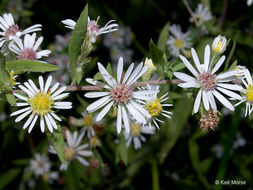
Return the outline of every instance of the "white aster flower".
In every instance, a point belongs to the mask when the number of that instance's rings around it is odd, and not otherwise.
[[[170,115],[173,113],[165,110],[164,111],[164,107],[168,107],[172,106],[172,104],[168,104],[162,103],[165,101],[169,99],[169,97],[167,97],[168,93],[165,93],[161,98],[157,97],[157,94],[155,94],[145,101],[139,101],[146,109],[149,113],[151,116],[152,117],[148,120],[148,124],[151,128],[152,123],[152,121],[159,130],[159,126],[157,122],[163,123],[165,122],[160,119],[157,118],[160,116],[164,116],[168,118],[172,118],[171,117]],[[147,89],[150,90],[157,90],[159,93],[159,85],[147,85]]]
[[[146,100],[150,98],[148,97],[158,92],[155,90],[143,90],[135,91],[131,85],[137,81],[147,70],[149,66],[143,66],[143,63],[141,63],[133,70],[134,66],[134,62],[129,66],[124,76],[123,75],[123,58],[121,57],[118,62],[117,71],[117,79],[113,78],[106,70],[101,63],[98,63],[98,69],[104,80],[107,84],[88,78],[86,81],[91,84],[107,89],[103,92],[89,92],[85,94],[85,97],[90,98],[101,98],[87,107],[87,112],[94,112],[103,107],[104,107],[96,117],[96,121],[100,121],[108,112],[113,105],[117,107],[117,132],[120,133],[122,125],[122,119],[125,128],[128,133],[130,132],[129,117],[129,113],[140,123],[146,123],[146,118],[151,118],[151,117],[147,110],[139,104],[138,105],[137,100]]]
[[[36,153],[35,155],[35,159],[30,161],[30,170],[32,170],[37,177],[44,174],[49,172],[51,167],[51,164],[48,157],[42,154]]]
[[[91,114],[89,114],[85,112],[82,113],[83,117],[83,124],[82,133],[83,131],[85,135],[86,133],[89,139],[94,136],[95,136],[95,131],[93,127],[94,122],[93,119],[93,115]]]
[[[43,79],[40,75],[39,80],[40,89],[39,90],[31,79],[30,79],[22,85],[17,86],[27,95],[25,96],[16,93],[12,94],[24,102],[17,102],[17,107],[26,107],[12,113],[11,116],[19,115],[15,120],[16,123],[22,120],[30,114],[29,118],[26,121],[23,127],[23,130],[29,126],[28,133],[30,133],[34,126],[39,116],[40,118],[40,128],[43,133],[45,129],[45,122],[50,132],[53,132],[53,128],[57,130],[57,125],[55,119],[61,122],[61,119],[56,115],[52,109],[72,109],[72,103],[68,102],[58,101],[61,99],[66,97],[69,93],[61,93],[68,87],[62,87],[58,89],[59,83],[54,84],[52,88],[49,88],[52,80],[52,76],[49,76],[45,84]]]
[[[194,17],[191,17],[190,20],[191,22],[195,21],[196,26],[200,26],[204,24],[204,22],[206,22],[212,19],[212,15],[208,7],[207,7],[200,3],[199,5],[198,3],[198,6],[195,12],[194,13]]]
[[[27,34],[25,35],[23,43],[22,40],[20,38],[14,37],[12,42],[10,42],[9,47],[9,49],[13,52],[18,55],[17,58],[17,59],[26,60],[35,60],[39,59],[44,56],[48,57],[47,56],[52,52],[49,50],[40,50],[39,46],[40,46],[43,40],[43,37],[39,37],[36,41],[36,33],[31,34],[33,35]]]
[[[253,1],[253,0],[248,0],[247,3],[248,6],[252,5]]]
[[[145,136],[142,134],[147,134],[151,135],[155,133],[155,127],[153,126],[141,126],[141,124],[136,123],[132,122],[130,125],[130,133],[128,133],[125,131],[124,135],[127,143],[126,144],[128,148],[130,146],[132,141],[133,141],[135,150],[136,149],[140,149],[142,145],[140,141],[145,142],[146,140]]]
[[[236,77],[238,71],[234,70],[225,72],[221,74],[215,74],[221,66],[225,60],[225,56],[223,55],[214,66],[212,69],[212,66],[214,58],[213,56],[212,60],[210,64],[210,46],[206,45],[205,49],[204,60],[204,64],[200,64],[200,62],[196,53],[195,49],[192,48],[191,50],[194,62],[197,70],[193,67],[189,61],[183,56],[179,56],[187,68],[194,76],[193,77],[181,72],[174,72],[174,75],[179,79],[184,82],[177,85],[183,88],[195,88],[199,89],[194,105],[194,113],[198,112],[201,100],[203,101],[204,107],[207,112],[211,107],[216,113],[217,109],[216,103],[214,97],[215,97],[226,107],[232,111],[234,111],[234,107],[220,92],[232,98],[241,100],[241,96],[232,91],[240,91],[243,89],[241,86],[234,84],[227,84],[227,82],[233,81]]]
[[[91,43],[94,43],[99,35],[101,35],[107,33],[113,32],[118,30],[118,24],[114,23],[116,21],[114,20],[110,20],[105,26],[100,28],[98,24],[99,16],[96,21],[94,20],[90,20],[89,16],[88,18],[87,31],[86,35],[91,38],[90,39]],[[76,22],[70,19],[67,19],[62,21],[61,22],[66,25],[64,26],[67,28],[74,30],[74,28],[76,24]]]
[[[180,25],[176,25],[174,24],[170,26],[169,29],[171,33],[171,34],[167,42],[167,44],[169,47],[170,53],[174,56],[178,56],[180,53],[181,50],[184,54],[185,53],[187,48],[191,48],[192,45],[190,36],[190,32],[183,33],[181,29]]]
[[[216,53],[221,54],[225,51],[226,47],[226,43],[227,41],[226,37],[219,35],[216,37],[215,38],[212,44],[212,50]]]
[[[35,159],[34,159],[30,161],[30,165],[29,170],[30,170],[34,173],[36,177],[41,177],[50,183],[52,183],[53,180],[57,180],[59,176],[58,172],[54,172],[50,171],[51,169],[51,164],[48,157],[43,154],[36,153],[35,155]]]
[[[13,17],[10,13],[6,14],[2,15],[4,16],[0,16],[0,28],[2,31],[0,32],[0,36],[2,36],[0,39],[0,47],[2,47],[5,42],[9,40],[13,40],[14,37],[19,37],[25,34],[30,33],[41,30],[41,24],[37,24],[30,27],[24,30],[23,31],[19,29],[19,26],[15,24]]]
[[[81,144],[84,134],[83,131],[79,136],[76,130],[72,135],[68,129],[66,132],[66,133],[67,145],[65,148],[65,154],[64,156],[67,161],[65,164],[61,164],[60,170],[66,170],[68,167],[70,161],[74,159],[77,159],[82,165],[87,166],[89,165],[89,162],[85,159],[82,157],[89,157],[93,155],[92,151],[90,150],[85,150],[89,147],[89,143]],[[52,153],[57,154],[51,145],[49,151]]]
[[[253,82],[252,77],[248,69],[245,70],[245,74],[246,82],[245,79],[242,79],[242,81],[245,87],[242,91],[243,94],[240,100],[237,104],[234,105],[237,106],[242,103],[245,102],[246,102],[245,118],[246,116],[250,116],[253,110]]]

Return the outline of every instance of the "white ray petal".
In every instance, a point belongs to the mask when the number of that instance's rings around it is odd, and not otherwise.
[[[113,101],[111,102],[104,107],[97,116],[96,119],[96,121],[100,121],[102,118],[103,120],[103,118],[108,112],[112,106],[114,102]]]
[[[213,93],[214,96],[226,107],[232,111],[234,111],[234,107],[233,106],[225,97],[221,95],[218,91],[214,90]]]
[[[197,113],[198,112],[201,100],[202,90],[200,89],[195,100],[194,105],[194,113]]]
[[[35,116],[30,126],[29,125],[28,133],[30,133],[35,125],[36,122],[38,118],[38,115],[35,115]]]
[[[184,56],[180,55],[179,56],[179,57],[183,62],[190,72],[191,72],[196,78],[199,74],[190,63]]]
[[[20,114],[29,110],[31,110],[31,108],[29,107],[25,108],[24,108],[14,112],[9,116],[14,116]]]
[[[46,114],[44,117],[48,128],[51,133],[53,132],[53,129],[51,124]]]
[[[105,96],[110,94],[110,92],[89,92],[84,95],[86,98],[96,98]]]
[[[199,59],[196,52],[194,48],[191,48],[191,51],[194,62],[199,72],[201,72],[201,68]]]
[[[35,115],[36,114],[31,114],[28,119],[25,123],[23,127],[23,129],[26,129],[27,127],[32,121]]]
[[[31,110],[29,110],[25,112],[18,116],[15,120],[15,122],[19,122],[20,121],[24,118],[33,111]]]
[[[210,46],[208,45],[206,45],[204,55],[204,61],[205,71],[207,72],[209,66],[210,60]]]
[[[40,125],[42,133],[44,133],[45,128],[45,124],[43,116],[41,116],[40,121]]]
[[[211,74],[213,74],[220,68],[223,63],[225,59],[225,58],[224,54],[219,60],[214,67],[211,72]]]
[[[202,98],[204,106],[207,111],[209,110],[209,103],[207,95],[205,90],[203,90],[202,93]]]
[[[232,98],[234,98],[238,100],[241,100],[243,98],[238,94],[234,93],[234,92],[223,88],[217,87],[216,89],[220,91],[226,95]]]
[[[42,93],[44,89],[44,81],[42,77],[43,76],[39,76],[39,80],[40,90]]]
[[[106,96],[104,97],[99,99],[94,102],[87,107],[86,109],[88,112],[92,112],[96,110],[107,101],[109,100],[111,96]]]
[[[47,79],[44,90],[45,94],[47,92],[52,81],[52,76],[50,75]]]
[[[123,59],[124,58],[120,57],[118,62],[117,71],[117,80],[118,84],[120,84],[123,70]]]
[[[122,83],[124,84],[128,79],[130,75],[131,74],[134,67],[134,63],[132,63],[128,68],[124,76]]]
[[[117,133],[119,134],[121,130],[122,122],[122,116],[121,107],[122,106],[118,105],[117,116]]]
[[[130,128],[128,116],[126,111],[124,107],[122,105],[122,115],[125,129],[127,133],[130,133]]]

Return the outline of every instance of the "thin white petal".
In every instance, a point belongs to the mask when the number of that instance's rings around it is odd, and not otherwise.
[[[232,111],[234,111],[234,107],[233,106],[225,97],[221,95],[218,91],[214,90],[213,93],[214,96],[226,107]]]
[[[122,116],[121,107],[122,106],[118,105],[117,116],[117,133],[119,134],[121,130],[122,120]]]
[[[122,105],[122,115],[125,129],[127,133],[130,133],[129,119],[128,118],[127,113],[124,107]]]
[[[38,115],[35,115],[35,116],[28,130],[28,133],[30,133],[33,128],[34,127],[38,117]]]
[[[194,113],[197,113],[199,109],[201,99],[202,91],[201,89],[200,89],[197,95],[194,105]]]
[[[114,102],[110,102],[109,104],[102,109],[102,111],[99,111],[101,112],[97,115],[96,120],[97,121],[101,121],[99,120],[103,119],[103,117],[107,114]]]
[[[213,74],[220,68],[223,63],[225,59],[225,58],[224,54],[219,60],[214,67],[211,72],[211,74]]]
[[[205,70],[206,72],[209,66],[210,58],[210,47],[211,46],[207,45],[206,44],[204,56],[204,62]]]
[[[118,62],[117,71],[117,80],[118,84],[120,84],[123,70],[123,59],[124,58],[120,57]]]
[[[209,103],[208,98],[206,93],[207,92],[203,90],[202,93],[202,98],[204,106],[207,111],[209,110]]]
[[[52,76],[50,75],[47,79],[44,90],[45,94],[47,92],[52,81]]]
[[[190,63],[184,56],[180,55],[179,56],[179,57],[183,62],[190,72],[191,72],[196,78],[199,74]]]

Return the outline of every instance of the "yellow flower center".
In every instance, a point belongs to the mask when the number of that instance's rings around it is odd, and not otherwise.
[[[174,43],[175,46],[180,49],[183,48],[183,41],[180,39],[176,39]]]
[[[154,68],[155,70],[155,67],[152,61],[152,59],[146,59],[144,65],[148,65],[149,67],[149,69],[153,69]]]
[[[15,75],[14,71],[12,71],[9,73],[10,77],[10,82],[13,86],[16,85],[16,81],[14,77],[14,73]]]
[[[141,126],[135,123],[131,123],[130,126],[130,134],[133,136],[140,136],[141,128]]]
[[[89,114],[83,117],[83,122],[84,126],[88,127],[92,126],[92,123],[93,119],[92,114]]]
[[[40,114],[42,116],[52,111],[51,108],[54,103],[50,94],[50,92],[47,93],[41,92],[29,99],[29,100],[31,107],[31,108],[33,111],[33,113]]]
[[[217,43],[217,44],[215,48],[215,51],[218,52],[219,52],[222,47],[223,44],[221,40]]]
[[[75,149],[71,147],[67,147],[66,149],[65,147],[65,152],[64,156],[66,160],[70,161],[71,160],[75,157],[76,154],[76,150]]]
[[[253,86],[252,85],[248,85],[250,86],[247,88],[246,94],[248,101],[253,101]]]
[[[150,115],[153,116],[157,116],[161,113],[162,109],[162,106],[160,102],[161,100],[161,98],[156,98],[156,99],[152,101],[148,101],[146,105],[146,108]]]
[[[91,146],[94,147],[100,146],[100,141],[96,136],[92,136],[94,137],[91,137],[90,142]]]

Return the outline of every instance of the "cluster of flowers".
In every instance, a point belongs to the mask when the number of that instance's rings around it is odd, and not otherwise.
[[[116,74],[110,73],[101,63],[97,63],[99,72],[104,82],[99,81],[87,77],[86,82],[97,87],[100,90],[93,92],[88,92],[83,95],[87,98],[99,98],[86,108],[87,113],[84,114],[83,122],[85,127],[80,131],[80,135],[76,130],[73,134],[67,129],[65,135],[66,142],[64,158],[68,161],[60,166],[62,170],[66,170],[71,160],[76,159],[86,167],[90,163],[82,157],[92,157],[92,151],[88,149],[89,143],[82,144],[85,133],[91,141],[90,145],[97,146],[99,143],[91,121],[93,117],[91,113],[99,111],[95,118],[95,122],[99,122],[107,115],[116,115],[116,128],[118,135],[124,128],[124,133],[128,147],[133,141],[135,149],[141,148],[141,142],[146,140],[144,134],[155,134],[155,127],[159,129],[159,124],[164,122],[161,117],[171,118],[172,112],[166,110],[165,108],[173,105],[165,102],[169,99],[168,93],[161,96],[159,94],[160,90],[158,85],[148,85],[138,89],[137,81],[147,73],[151,74],[155,68],[151,59],[146,59],[145,63],[141,62],[135,68],[133,63],[129,65],[125,73],[124,68],[123,58],[119,57],[116,72]],[[214,129],[218,122],[216,113],[218,111],[215,98],[231,111],[234,111],[234,107],[246,101],[246,107],[245,116],[250,115],[253,110],[253,81],[250,73],[244,66],[238,66],[233,70],[226,71],[220,74],[217,72],[225,61],[225,55],[222,55],[225,50],[227,41],[225,37],[219,36],[214,39],[212,46],[206,45],[204,55],[204,63],[201,64],[196,52],[193,48],[187,53],[187,49],[192,46],[188,32],[184,34],[181,30],[180,26],[173,25],[169,28],[172,34],[167,42],[172,55],[178,56],[193,76],[194,77],[182,72],[173,72],[174,76],[180,80],[179,87],[184,88],[194,88],[198,90],[193,108],[195,114],[199,111],[202,104],[207,114],[201,118],[201,127],[206,130],[210,129]],[[30,79],[22,85],[17,86],[26,94],[20,94],[16,90],[14,94],[19,100],[15,106],[23,108],[12,113],[11,116],[19,116],[15,119],[15,123],[21,121],[29,115],[23,126],[30,133],[35,125],[36,121],[40,119],[40,128],[43,133],[47,129],[51,132],[59,127],[56,121],[61,121],[61,118],[54,112],[59,109],[72,109],[72,103],[67,101],[61,101],[69,95],[66,86],[60,87],[59,81],[51,86],[53,78],[50,74],[45,83],[42,76],[39,77],[39,89],[31,79]],[[17,59],[36,60],[51,53],[50,50],[40,50],[39,46],[43,42],[43,37],[39,37],[36,41],[36,33],[32,33],[41,30],[41,25],[35,25],[23,31],[15,24],[11,14],[4,14],[0,19],[0,27],[3,31],[0,35],[3,36],[0,40],[1,51],[6,54],[9,50],[17,55]],[[114,20],[109,21],[104,27],[100,28],[98,24],[98,18],[97,21],[88,19],[87,31],[86,36],[90,43],[95,43],[99,35],[119,30],[117,25]],[[203,5],[199,5],[193,20],[201,26],[200,21],[205,22],[211,20],[211,13]],[[67,28],[74,29],[76,22],[67,18],[67,20],[62,21]],[[47,169],[38,175],[48,174],[50,170],[49,164],[43,164]],[[31,164],[31,168],[39,171],[40,162]],[[194,67],[187,59],[189,53],[193,57]],[[224,95],[228,96],[232,100],[239,100],[234,106]],[[47,159],[36,155],[36,160],[43,160],[47,163]],[[52,153],[57,153],[51,145],[49,151]],[[182,51],[186,57],[180,54]],[[241,84],[245,85],[244,89]],[[22,42],[22,35],[24,38]]]
[[[123,57],[124,61],[128,63],[130,63],[132,60],[133,50],[129,48],[132,42],[133,38],[133,34],[130,28],[131,27],[122,27],[118,30],[112,33],[107,33],[109,34],[105,35],[104,40],[103,42],[105,47],[107,47],[110,51],[110,55],[112,62],[117,62],[120,57]]]

